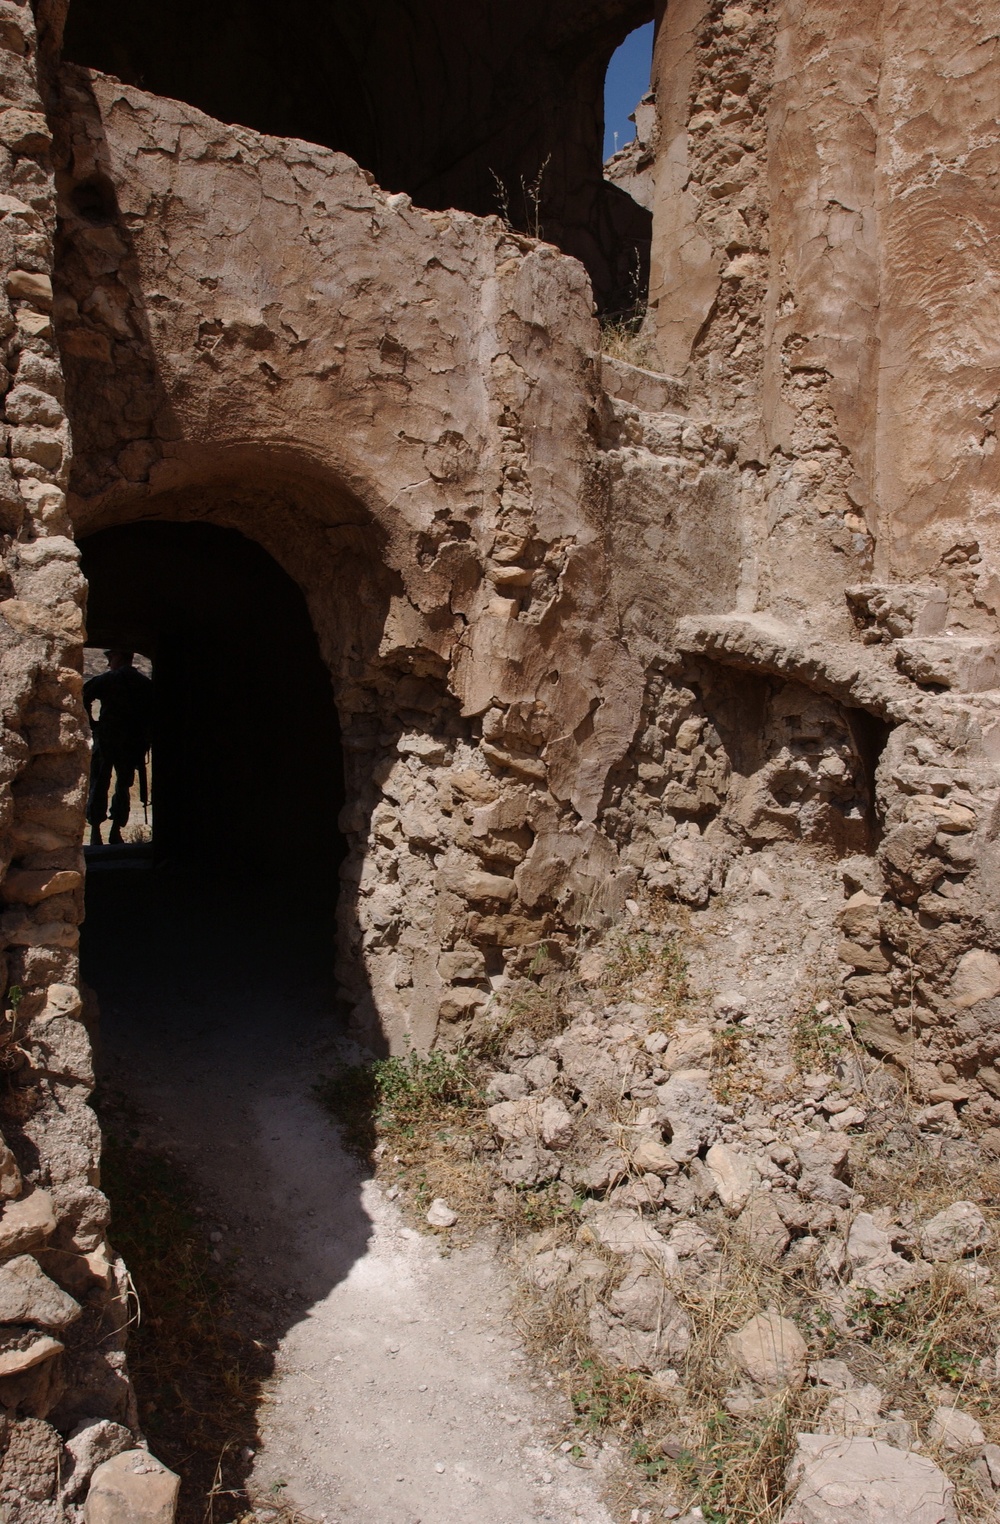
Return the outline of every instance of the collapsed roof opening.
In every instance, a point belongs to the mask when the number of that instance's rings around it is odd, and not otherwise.
[[[653,0],[487,0],[473,7],[455,0],[427,0],[417,8],[401,0],[374,0],[362,7],[339,0],[289,0],[278,11],[264,0],[168,0],[73,0],[66,30],[65,57],[155,93],[187,101],[215,117],[279,136],[300,137],[350,154],[388,191],[408,193],[421,207],[506,215],[515,227],[552,241],[587,265],[601,310],[620,308],[648,266],[651,220],[648,211],[603,177],[603,90],[608,61],[627,33],[653,17]]]
[[[82,563],[89,585],[88,635],[92,644],[141,650],[152,656],[155,691],[153,742],[156,856],[223,871],[250,863],[259,868],[308,873],[333,886],[341,850],[336,818],[344,797],[338,727],[329,674],[323,665],[301,591],[263,549],[237,531],[212,525],[148,522],[102,529],[81,541]]]
[[[637,136],[635,114],[636,106],[650,90],[654,33],[654,24],[649,22],[633,30],[617,48],[609,62],[605,77],[604,100],[604,155],[605,161],[634,141]]]
[[[655,27],[651,21],[632,31],[613,53],[606,72],[604,90],[604,175],[607,183],[624,193],[652,217],[654,194],[655,140],[656,109],[650,89]],[[636,254],[629,283],[619,290],[618,306],[604,309],[602,320],[634,333],[639,331],[647,312],[650,264]]]

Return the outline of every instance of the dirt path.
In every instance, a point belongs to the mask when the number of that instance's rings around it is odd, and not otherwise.
[[[155,1119],[163,1141],[206,1188],[208,1202],[224,1203],[224,1220],[213,1224],[221,1255],[239,1254],[244,1274],[282,1328],[250,1485],[259,1499],[280,1498],[328,1524],[511,1524],[537,1519],[609,1524],[596,1471],[581,1470],[559,1451],[554,1406],[517,1346],[501,1275],[485,1245],[442,1257],[435,1242],[405,1226],[397,1209],[341,1149],[336,1131],[311,1096],[312,1082],[329,1057],[330,1029],[320,1018],[324,997],[303,945],[297,987],[289,987],[287,969],[296,952],[295,933],[241,919],[239,932],[216,910],[212,947],[197,945],[195,905],[180,906],[149,878],[139,887],[114,885],[110,876],[94,895],[87,969],[101,997],[104,1072]],[[268,966],[268,950],[284,944],[281,968]]]

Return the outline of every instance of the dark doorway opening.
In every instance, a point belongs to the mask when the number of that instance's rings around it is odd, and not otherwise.
[[[343,847],[336,820],[343,803],[343,768],[333,694],[301,590],[260,546],[234,530],[198,523],[146,522],[105,529],[81,541],[82,562],[89,586],[89,643],[135,649],[151,657],[154,685],[152,849],[142,844],[88,852],[86,915],[81,948],[84,978],[99,997],[102,1042],[109,1058],[140,1059],[141,1045],[178,1030],[178,1011],[220,1023],[220,1033],[239,1009],[256,1011],[262,1033],[290,1001],[312,1022],[333,1009],[336,894]]]
[[[155,687],[154,770],[155,856],[223,872],[247,867],[327,873],[340,856],[336,816],[344,801],[339,736],[329,674],[322,661],[301,591],[262,548],[234,530],[204,524],[138,523],[100,531],[81,542],[83,568],[89,584],[88,619],[90,645],[128,646],[152,658]]]
[[[80,542],[89,589],[88,639],[93,646],[124,647],[149,654],[155,689],[152,844],[89,852],[81,975],[98,1002],[96,1109],[111,1143],[104,1180],[112,1204],[111,1242],[129,1250],[144,1320],[130,1347],[141,1425],[155,1454],[182,1474],[181,1524],[203,1520],[206,1494],[220,1521],[245,1513],[244,1488],[258,1442],[255,1382],[269,1374],[274,1345],[342,1278],[365,1249],[371,1226],[353,1167],[338,1151],[311,1092],[341,1032],[334,980],[336,890],[342,849],[336,821],[343,799],[340,740],[331,686],[301,590],[259,545],[236,531],[201,523],[145,522],[102,530]],[[302,1196],[309,1158],[320,1206]],[[171,1260],[166,1277],[150,1270],[161,1257]],[[211,1279],[216,1263],[225,1277],[222,1289]],[[172,1374],[186,1361],[182,1389]]]

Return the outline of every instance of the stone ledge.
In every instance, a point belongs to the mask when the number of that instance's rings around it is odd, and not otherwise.
[[[714,616],[688,616],[678,621],[675,641],[680,652],[706,656],[723,664],[766,672],[792,679],[852,706],[863,708],[885,719],[899,722],[911,716],[913,705],[912,685],[898,675],[874,649],[846,643],[835,644],[761,613]]]
[[[688,387],[684,381],[642,368],[607,355],[600,355],[601,382],[608,395],[648,413],[684,410],[688,403]]]
[[[902,638],[896,645],[896,667],[919,685],[933,685],[966,694],[997,690],[1000,686],[1000,645],[996,641],[956,636]]]

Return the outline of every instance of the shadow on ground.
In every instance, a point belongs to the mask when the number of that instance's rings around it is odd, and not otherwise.
[[[329,888],[300,872],[293,879],[224,878],[154,864],[148,853],[90,855],[83,950],[83,979],[98,997],[98,1103],[106,1136],[105,1183],[112,1202],[112,1240],[131,1267],[144,1319],[132,1335],[130,1357],[144,1428],[152,1449],[183,1476],[182,1521],[220,1524],[246,1510],[243,1488],[258,1442],[257,1414],[262,1382],[272,1373],[274,1351],[282,1336],[338,1283],[365,1252],[373,1226],[361,1202],[362,1172],[339,1150],[330,1120],[311,1096],[311,1083],[344,1030],[336,1014],[331,966],[334,904]]]

